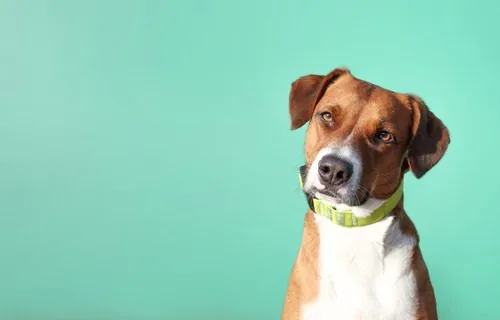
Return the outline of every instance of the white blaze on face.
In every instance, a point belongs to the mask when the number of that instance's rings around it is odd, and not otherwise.
[[[351,207],[340,202],[339,199],[323,194],[321,191],[327,188],[320,180],[319,171],[319,162],[326,156],[334,156],[352,164],[353,168],[352,176],[346,184],[338,189],[337,192],[341,197],[350,197],[355,195],[360,187],[361,180],[363,173],[363,164],[359,154],[352,146],[346,145],[340,147],[332,146],[325,147],[320,150],[313,161],[309,169],[304,186],[304,191],[313,195],[317,198],[328,202],[340,210],[352,210],[355,216],[360,217],[366,217],[384,202],[378,199],[370,198],[360,206]]]

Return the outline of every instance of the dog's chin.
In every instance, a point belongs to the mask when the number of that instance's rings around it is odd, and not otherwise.
[[[356,191],[358,192],[349,192],[344,195],[340,194],[337,192],[327,189],[319,190],[315,189],[311,192],[318,198],[327,201],[331,202],[337,205],[344,205],[352,207],[360,206],[364,204],[369,198],[368,192]]]

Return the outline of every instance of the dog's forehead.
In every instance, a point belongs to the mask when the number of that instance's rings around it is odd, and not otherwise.
[[[402,106],[402,95],[398,93],[391,91],[373,84],[353,77],[349,75],[339,79],[328,87],[318,103],[318,107],[325,106],[337,106],[350,112],[361,113],[375,116],[386,117],[393,117]]]

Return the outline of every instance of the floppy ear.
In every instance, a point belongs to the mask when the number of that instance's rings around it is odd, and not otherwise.
[[[447,128],[440,119],[435,116],[428,108],[423,100],[417,96],[413,95],[409,95],[410,105],[412,110],[413,116],[412,133],[413,137],[410,143],[407,161],[409,168],[417,178],[420,178],[440,161],[447,149],[450,142],[449,132]]]
[[[289,110],[291,121],[291,129],[294,130],[301,127],[311,119],[315,106],[325,91],[328,85],[344,73],[349,72],[348,69],[338,68],[331,72],[325,76],[312,74],[301,77],[292,83],[289,98]]]

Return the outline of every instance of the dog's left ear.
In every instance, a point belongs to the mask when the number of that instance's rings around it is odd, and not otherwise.
[[[289,98],[289,110],[291,121],[291,129],[294,130],[301,127],[310,120],[314,111],[316,105],[324,93],[329,84],[330,84],[342,74],[351,72],[346,68],[337,68],[325,76],[321,75],[307,75],[301,77],[292,83]]]
[[[413,136],[409,146],[408,155],[407,159],[409,168],[417,178],[420,178],[438,163],[444,155],[450,143],[450,136],[447,128],[440,119],[433,114],[428,108],[424,101],[419,97],[415,95],[409,95],[409,101],[413,116],[412,131]]]

